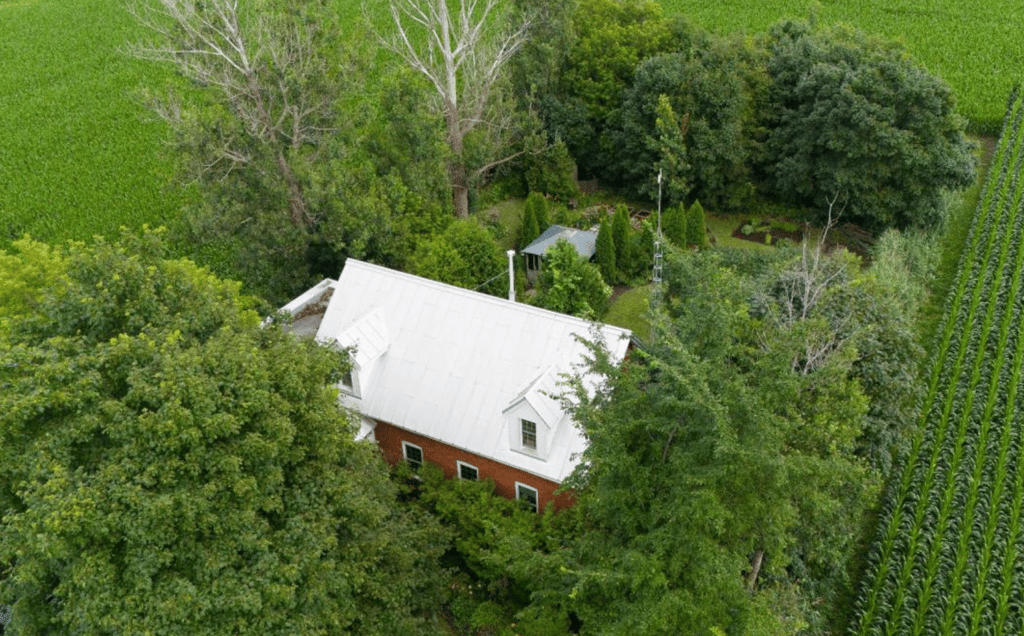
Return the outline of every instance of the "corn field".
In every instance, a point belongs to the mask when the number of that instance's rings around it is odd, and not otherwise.
[[[921,432],[905,461],[902,474],[890,487],[850,633],[858,636],[1024,634],[1024,388],[1021,383],[1024,360],[1024,297],[1021,274],[1024,263],[1024,180],[1020,179],[1024,155],[1024,98],[1018,85],[1011,93],[991,170],[978,205],[934,349],[926,393],[919,410]]]

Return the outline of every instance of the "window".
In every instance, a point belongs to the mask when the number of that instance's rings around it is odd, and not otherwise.
[[[422,448],[408,442],[402,441],[404,459],[410,464],[413,469],[419,468],[423,462],[423,453]]]
[[[474,466],[460,461],[456,461],[457,469],[459,478],[463,480],[472,480],[474,481],[478,479],[478,469]]]
[[[526,420],[521,420],[521,435],[522,445],[525,449],[536,450],[537,448],[537,425],[533,422]]]
[[[525,506],[535,513],[539,511],[538,502],[538,491],[530,486],[517,482],[516,483],[516,496],[517,500],[524,502]]]
[[[342,385],[346,388],[351,390],[353,387],[353,378],[351,368],[343,373],[341,380]]]

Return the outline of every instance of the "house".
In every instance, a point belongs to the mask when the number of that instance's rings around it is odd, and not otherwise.
[[[587,351],[576,336],[592,338],[590,323],[577,318],[417,277],[349,258],[338,281],[326,279],[283,308],[293,315],[292,330],[312,336],[325,345],[352,347],[353,370],[340,383],[342,403],[362,414],[360,438],[375,440],[390,463],[404,460],[416,467],[426,461],[438,464],[450,478],[494,480],[498,494],[527,501],[537,510],[554,500],[559,508],[572,502],[565,494],[556,499],[554,491],[573,470],[587,443],[557,399],[560,373],[572,372]],[[601,325],[599,331],[617,360],[624,359],[631,334],[627,329]],[[587,381],[593,388],[596,377]]]
[[[540,270],[543,257],[547,250],[560,239],[565,239],[575,247],[580,256],[591,259],[596,252],[597,230],[583,230],[568,228],[558,225],[552,225],[543,232],[538,238],[522,249],[521,253],[525,255],[527,278],[531,284],[535,284]]]

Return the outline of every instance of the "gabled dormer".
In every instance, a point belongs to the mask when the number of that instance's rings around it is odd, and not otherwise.
[[[373,310],[356,321],[329,344],[350,351],[352,366],[339,383],[339,389],[355,398],[361,398],[369,388],[374,367],[390,346],[390,337],[386,322],[378,310]]]
[[[508,433],[508,442],[511,449],[546,461],[550,451],[552,440],[566,415],[557,399],[551,397],[560,393],[562,389],[558,385],[558,369],[552,365],[534,377],[509,403],[503,411]]]

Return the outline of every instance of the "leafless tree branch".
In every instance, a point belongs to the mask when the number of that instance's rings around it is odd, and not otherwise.
[[[316,149],[333,130],[333,101],[329,92],[309,88],[321,84],[327,67],[315,47],[316,25],[270,13],[244,14],[237,0],[141,0],[129,9],[150,35],[129,50],[137,58],[175,65],[180,74],[197,86],[214,92],[242,129],[231,133],[217,132],[214,141],[202,147],[208,155],[197,163],[201,178],[221,178],[253,160],[253,141],[271,157],[289,193],[289,211],[292,224],[309,227],[316,221],[306,203],[302,185],[291,164],[290,155],[303,148]],[[154,111],[178,130],[186,126],[180,105],[154,101]]]
[[[813,247],[808,237],[809,230],[805,228],[805,237],[801,244],[800,257],[789,267],[779,272],[776,282],[777,286],[771,298],[763,297],[762,301],[768,309],[770,320],[774,327],[784,332],[794,332],[799,326],[812,318],[815,311],[836,281],[846,275],[848,265],[845,261],[825,258],[825,248],[828,235],[838,222],[845,208],[835,209],[840,195],[838,190],[828,203],[827,219]],[[840,316],[825,328],[805,330],[802,335],[803,342],[799,350],[794,352],[791,359],[791,367],[794,372],[807,375],[824,365],[832,353],[842,348],[851,336],[850,317]],[[763,348],[770,346],[769,335],[764,332],[758,337]]]
[[[498,0],[390,0],[390,12],[396,31],[391,37],[381,38],[382,44],[403,59],[412,69],[426,77],[439,97],[439,110],[446,122],[448,143],[454,162],[450,168],[456,212],[459,216],[468,216],[468,200],[466,196],[468,181],[463,151],[466,136],[482,122],[495,122],[484,116],[492,102],[492,93],[505,65],[526,41],[532,21],[527,18],[506,32],[495,25]],[[475,171],[474,175],[479,176],[505,159]]]

